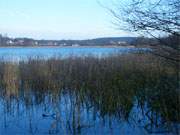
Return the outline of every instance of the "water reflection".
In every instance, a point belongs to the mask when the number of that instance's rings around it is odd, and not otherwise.
[[[117,56],[100,59],[91,57],[81,58],[56,59],[42,60],[30,60],[25,62],[21,61],[20,63],[0,62],[0,113],[1,117],[0,126],[0,133],[3,134],[53,134],[146,134],[150,133],[173,134],[178,134],[180,117],[179,102],[179,92],[177,71],[173,66],[158,60],[152,59],[152,56]]]

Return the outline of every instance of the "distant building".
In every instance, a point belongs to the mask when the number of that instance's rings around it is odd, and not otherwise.
[[[35,40],[34,45],[38,45],[40,44],[36,41]]]
[[[126,45],[127,43],[128,42],[122,41],[118,41],[118,45]]]
[[[61,43],[60,46],[67,46],[67,44],[65,43]]]
[[[57,46],[59,44],[56,42],[54,42],[54,46]]]
[[[73,47],[77,47],[81,45],[78,44],[72,44]]]
[[[10,39],[11,40],[7,40],[6,43],[8,45],[14,45],[14,41]]]

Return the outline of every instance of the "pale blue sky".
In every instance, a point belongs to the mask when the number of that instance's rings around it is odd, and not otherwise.
[[[102,8],[98,3],[97,0],[0,0],[0,33],[4,34],[6,33],[12,37],[27,37],[39,39],[84,39],[100,37],[119,36],[127,36],[128,34],[124,32],[114,29],[112,23],[113,19],[106,9]],[[103,0],[103,2],[108,2],[111,0]]]

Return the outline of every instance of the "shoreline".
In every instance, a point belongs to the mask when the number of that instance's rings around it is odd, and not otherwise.
[[[98,45],[100,46],[96,45],[98,46],[0,46],[0,48],[138,48],[140,47],[131,46],[133,45],[125,46],[115,46],[111,45],[113,46],[109,45],[102,46]]]

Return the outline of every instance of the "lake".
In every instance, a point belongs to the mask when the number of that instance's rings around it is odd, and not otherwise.
[[[146,51],[149,49],[145,48],[141,48],[123,47],[38,47],[40,48],[32,47],[10,47],[6,48],[1,47],[0,50],[0,56],[1,60],[14,61],[26,60],[28,58],[37,58],[37,57],[45,59],[52,57],[68,57],[73,55],[76,56],[85,56],[92,55],[98,57],[103,57],[107,56],[111,54],[122,53],[136,52],[141,51]]]
[[[112,48],[106,47],[100,48],[96,47],[64,48],[45,48],[0,48],[0,55],[3,59],[0,62],[0,114],[1,118],[0,123],[0,134],[5,135],[24,135],[34,135],[53,134],[57,135],[62,134],[67,135],[71,134],[94,135],[108,134],[116,135],[120,134],[127,135],[178,135],[180,130],[179,89],[179,83],[177,71],[174,66],[158,58],[147,53],[137,53],[139,49],[133,48]],[[142,51],[147,51],[147,49],[140,49]]]

